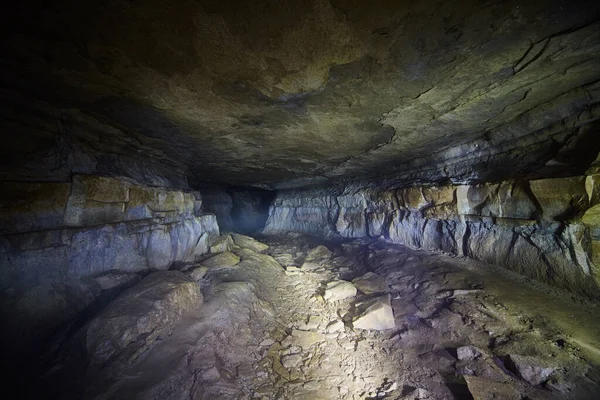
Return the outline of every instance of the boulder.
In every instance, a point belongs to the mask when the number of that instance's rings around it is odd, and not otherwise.
[[[88,357],[93,364],[102,364],[117,359],[128,362],[133,362],[141,353],[150,349],[158,338],[168,336],[172,331],[173,327],[182,316],[197,308],[202,302],[202,295],[197,284],[182,273],[177,271],[161,271],[149,275],[138,284],[128,289],[120,295],[83,328],[86,341]]]
[[[221,253],[210,257],[201,261],[202,265],[203,265],[211,269],[219,269],[231,267],[237,265],[240,261],[240,257],[233,253],[229,252],[224,252],[226,253]]]
[[[257,252],[263,252],[267,250],[269,246],[265,244],[258,241],[251,237],[239,234],[233,234],[233,240],[235,244],[241,247],[250,249]]]
[[[388,295],[382,296],[376,299],[361,313],[353,320],[353,327],[357,329],[368,330],[376,330],[380,331],[395,328],[395,321],[392,307],[391,306],[390,299]]]
[[[324,299],[328,302],[333,302],[343,300],[352,297],[356,296],[357,290],[355,286],[350,282],[342,280],[337,281],[329,282],[324,295]]]
[[[332,253],[328,248],[322,245],[319,245],[310,251],[305,258],[303,265],[300,267],[304,270],[313,270],[321,268],[325,265],[325,263],[331,259]]]
[[[218,253],[229,252],[233,249],[234,243],[233,238],[229,235],[222,235],[215,240],[210,247],[209,252],[212,253]]]
[[[198,281],[202,279],[206,274],[207,273],[209,268],[205,266],[201,266],[195,268],[188,271],[189,273],[190,278],[194,280],[194,281]]]
[[[373,272],[368,272],[360,277],[354,279],[352,282],[357,289],[364,294],[385,293],[387,290],[387,285],[383,277]]]
[[[536,386],[547,381],[556,368],[548,366],[542,366],[540,360],[534,357],[510,354],[508,357],[509,358],[507,364],[512,371],[517,373],[517,375],[532,385]]]

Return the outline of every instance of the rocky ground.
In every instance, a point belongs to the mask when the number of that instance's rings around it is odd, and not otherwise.
[[[179,265],[180,271],[163,272],[165,281],[150,275],[120,296],[146,305],[122,309],[110,306],[82,328],[87,338],[86,374],[78,381],[69,373],[70,388],[79,387],[79,397],[99,399],[519,399],[594,399],[600,382],[600,326],[595,305],[562,296],[546,288],[546,293],[474,261],[405,248],[378,240],[326,242],[310,237],[289,234],[262,238],[264,244],[240,235],[222,236],[206,255],[189,264]],[[62,360],[54,370],[72,370],[75,363]],[[157,288],[149,290],[158,281],[168,282],[160,286],[161,299],[156,298]],[[203,295],[190,289],[189,281],[197,281]],[[61,373],[48,373],[47,378],[57,383]],[[62,390],[61,397],[74,397]]]

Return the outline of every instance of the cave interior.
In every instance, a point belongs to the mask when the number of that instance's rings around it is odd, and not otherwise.
[[[0,148],[0,330],[5,386],[22,399],[597,399],[600,382],[600,20],[598,1],[410,0],[290,0],[56,1],[24,0],[3,11],[0,65],[0,107],[3,144]]]

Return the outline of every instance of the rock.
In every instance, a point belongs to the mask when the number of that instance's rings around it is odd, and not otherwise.
[[[508,383],[498,382],[483,378],[469,375],[464,375],[469,390],[473,396],[474,399],[479,400],[495,400],[499,399],[514,400],[521,400],[522,396],[514,385]]]
[[[324,299],[328,302],[334,302],[342,300],[356,296],[357,290],[355,286],[351,282],[340,280],[336,281],[330,282],[327,285],[326,290],[324,295]]]
[[[360,277],[354,279],[352,282],[357,289],[361,292],[365,294],[384,293],[387,291],[387,285],[383,277],[375,273],[371,272],[367,272],[367,273]]]
[[[557,368],[551,367],[546,367],[540,366],[540,360],[534,357],[510,354],[508,358],[507,366],[520,377],[532,385],[536,386],[547,381],[550,376],[555,370]]]
[[[457,355],[458,359],[462,361],[469,360],[473,360],[481,355],[480,351],[474,347],[472,346],[463,346],[458,348],[457,349]]]
[[[582,222],[586,225],[590,226],[591,227],[600,227],[600,204],[598,204],[588,209],[585,213],[582,218]]]
[[[211,269],[219,269],[231,267],[237,265],[240,261],[240,257],[233,253],[229,252],[220,253],[205,259],[201,261],[201,264]]]
[[[588,175],[585,179],[585,186],[586,192],[588,196],[589,205],[594,206],[600,203],[600,174],[596,174],[592,175]]]
[[[339,320],[337,320],[328,324],[326,328],[326,332],[329,333],[335,333],[344,331],[345,326],[343,322]]]
[[[297,346],[301,347],[305,350],[308,350],[312,346],[317,343],[323,342],[327,339],[323,334],[316,332],[309,331],[305,331],[294,329],[291,334],[282,342],[282,347]]]
[[[581,214],[588,207],[588,196],[586,192],[585,177],[572,177],[568,178],[562,178],[535,180],[529,182],[531,190],[541,208],[543,218],[549,220],[557,220],[564,221],[575,217]]]
[[[193,269],[189,271],[189,277],[195,281],[198,281],[202,279],[206,274],[207,273],[209,268],[205,266],[201,266]]]
[[[330,259],[331,259],[332,253],[327,247],[320,245],[310,251],[305,258],[304,262],[301,267],[301,269],[306,270],[314,270],[318,269],[323,268]]]
[[[464,215],[475,215],[505,218],[532,219],[537,209],[534,203],[527,193],[527,191],[523,184],[519,182],[503,182],[499,184],[488,184],[472,186],[459,186],[456,193],[457,197],[457,205],[459,214]]]
[[[169,335],[176,322],[184,315],[196,309],[202,302],[202,295],[197,284],[179,271],[161,271],[149,275],[138,284],[128,289],[120,295],[84,327],[88,357],[95,364],[103,364],[118,358],[123,361],[132,362],[143,352],[151,348],[157,339]]]
[[[196,246],[193,251],[191,256],[190,259],[195,260],[196,258],[209,252],[209,237],[208,233],[204,232],[201,237],[200,237]]]
[[[139,274],[127,273],[111,272],[94,278],[95,282],[99,285],[102,290],[106,290],[125,285],[129,285],[142,279]]]
[[[251,237],[239,234],[233,234],[233,240],[235,244],[241,247],[250,249],[257,252],[263,252],[267,250],[269,246],[265,244],[258,241]]]
[[[273,258],[284,267],[293,266],[295,266],[295,260],[293,255],[289,254],[276,254],[278,255],[273,255]]]
[[[305,259],[305,261],[307,261],[311,262],[317,260],[331,259],[332,253],[326,246],[320,245],[310,250]]]
[[[299,354],[294,354],[292,355],[288,355],[281,358],[281,363],[285,368],[289,369],[294,368],[298,366],[302,360],[302,356]]]
[[[234,243],[233,238],[229,235],[221,235],[211,244],[209,252],[214,254],[219,253],[230,252],[233,248]]]
[[[370,304],[361,314],[354,319],[353,323],[353,327],[357,329],[368,330],[386,330],[395,328],[395,321],[393,311],[391,305],[389,296],[385,295],[378,298],[372,302]]]

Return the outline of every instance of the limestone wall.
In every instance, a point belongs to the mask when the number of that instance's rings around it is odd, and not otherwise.
[[[599,175],[524,181],[503,182],[492,184],[405,188],[396,190],[383,190],[375,188],[350,186],[313,190],[280,192],[271,207],[265,233],[294,231],[320,235],[349,237],[382,236],[388,240],[415,248],[444,252],[469,257],[502,266],[537,280],[590,296],[599,297],[600,272],[595,265],[600,265],[600,197],[598,190]]]
[[[211,240],[220,234],[214,214],[201,214],[201,198],[199,194],[170,189],[145,186],[127,178],[77,174],[68,182],[0,182],[0,293],[0,305],[4,322],[3,333],[20,338],[43,334],[88,306],[103,293],[103,283],[124,273],[142,273],[146,271],[167,269],[175,262],[189,260],[208,251]]]

